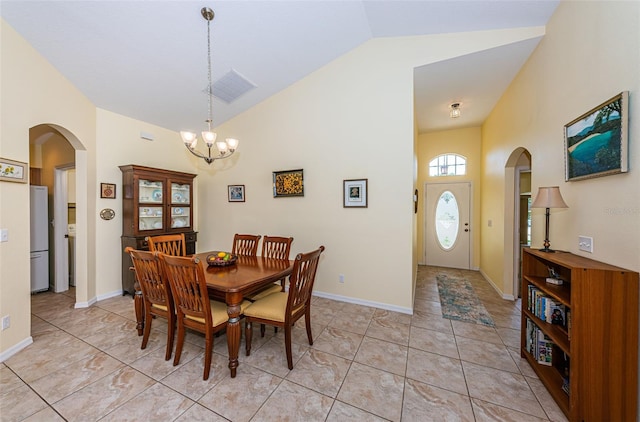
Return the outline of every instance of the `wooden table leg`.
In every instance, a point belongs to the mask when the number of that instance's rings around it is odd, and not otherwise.
[[[138,336],[142,336],[144,327],[144,311],[142,293],[139,289],[139,286],[137,282],[135,282],[134,287],[135,291],[134,296],[134,305],[136,320],[137,324],[136,327],[138,334]]]
[[[228,324],[226,330],[229,358],[229,367],[232,379],[236,377],[236,370],[239,364],[238,359],[240,345],[241,333],[240,314],[241,310],[242,296],[237,293],[228,293],[226,297],[227,307],[228,305],[227,311],[229,318]]]

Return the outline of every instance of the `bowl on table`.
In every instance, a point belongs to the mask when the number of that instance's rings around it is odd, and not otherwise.
[[[237,255],[222,251],[215,251],[207,256],[206,260],[208,265],[213,266],[226,266],[235,264],[237,261]]]

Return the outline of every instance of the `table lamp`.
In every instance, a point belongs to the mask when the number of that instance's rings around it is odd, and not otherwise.
[[[556,252],[550,248],[549,233],[549,226],[550,208],[568,208],[562,197],[558,186],[553,186],[551,187],[539,187],[537,195],[530,208],[546,208],[546,223],[544,247],[539,251],[548,252]]]

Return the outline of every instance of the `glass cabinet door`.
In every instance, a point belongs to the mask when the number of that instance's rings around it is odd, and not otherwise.
[[[190,190],[190,185],[188,184],[171,183],[171,228],[181,228],[190,227],[191,223]]]
[[[172,206],[171,208],[172,212],[171,217],[171,228],[179,228],[190,227],[190,207],[180,207]]]
[[[188,184],[171,183],[171,203],[177,205],[179,204],[188,206],[190,203],[190,185]]]
[[[159,230],[164,228],[163,219],[163,182],[141,179],[140,178],[138,186],[139,203],[138,212],[138,230],[142,231],[149,230]]]

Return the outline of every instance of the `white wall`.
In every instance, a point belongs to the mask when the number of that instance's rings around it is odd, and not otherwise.
[[[347,54],[219,128],[220,137],[234,136],[242,140],[237,156],[209,166],[191,156],[177,140],[179,134],[98,109],[29,46],[11,27],[1,20],[1,51],[0,156],[29,162],[29,128],[49,123],[76,147],[77,193],[77,300],[85,305],[120,289],[121,248],[119,200],[99,199],[99,182],[115,182],[122,197],[121,177],[118,165],[132,163],[198,173],[197,210],[198,249],[229,248],[233,233],[242,231],[269,234],[289,234],[295,237],[293,251],[309,250],[323,244],[328,248],[318,274],[317,291],[350,299],[367,301],[410,313],[415,259],[415,219],[412,200],[415,177],[414,134],[412,86],[414,67],[542,35],[544,28],[534,28],[374,40]],[[0,315],[12,316],[12,327],[0,333],[0,360],[30,340],[30,318],[28,220],[28,185],[0,183],[0,227],[11,227],[10,242],[0,244]],[[274,199],[271,195],[271,171],[304,168],[306,183],[305,198]],[[369,178],[369,209],[342,209],[342,179]],[[227,184],[246,184],[247,203],[227,203]],[[100,220],[99,211],[106,207],[115,209],[119,217],[110,221]],[[157,134],[153,144],[139,139],[140,130]],[[345,284],[337,283],[337,274],[345,274]]]
[[[182,142],[178,133],[144,122],[101,109],[97,109],[97,136],[99,161],[97,171],[97,177],[99,182],[116,184],[116,199],[97,198],[97,209],[110,208],[115,211],[115,217],[111,220],[96,219],[96,239],[100,239],[96,246],[96,253],[99,258],[96,263],[96,294],[98,298],[113,295],[121,290],[121,270],[122,248],[121,244],[122,226],[122,201],[123,195],[121,165],[134,164],[191,173],[196,171]],[[140,131],[155,135],[153,142],[140,138]],[[197,177],[194,181],[194,188],[197,193]],[[194,215],[194,226],[197,227],[197,215]],[[197,205],[197,195],[193,198]]]
[[[78,146],[85,150],[84,155],[93,165],[95,158],[93,153],[95,142],[95,109],[89,101],[65,79],[4,21],[0,19],[0,91],[0,156],[29,163],[29,129],[41,123],[63,126],[78,139],[82,140]],[[0,227],[9,229],[9,242],[0,244],[0,316],[11,316],[11,328],[0,332],[0,359],[7,352],[30,342],[30,319],[29,206],[29,184],[0,183]],[[81,253],[82,263],[79,270],[86,286],[88,273],[93,272],[90,242],[95,244],[95,239],[85,235],[77,239]],[[78,184],[78,188],[86,188],[77,195],[84,197],[85,203],[88,194],[86,182]],[[92,178],[93,171],[89,171],[88,178]]]
[[[317,275],[316,293],[365,302],[406,312],[412,310],[412,285],[415,269],[415,231],[416,217],[413,210],[413,195],[416,174],[414,148],[413,97],[413,71],[414,67],[529,37],[539,37],[543,31],[540,27],[521,30],[371,40],[219,128],[219,136],[239,138],[241,143],[235,162],[214,163],[211,170],[200,175],[200,249],[229,249],[234,232],[294,236],[293,251],[308,251],[322,244],[327,247]],[[272,171],[304,168],[305,198],[272,198]],[[365,209],[345,209],[342,205],[342,189],[343,179],[367,178],[369,185],[369,207]],[[228,184],[245,184],[246,203],[228,203],[226,190]],[[338,282],[340,273],[345,276],[344,285]]]
[[[483,148],[482,221],[493,220],[493,227],[483,226],[481,268],[498,285],[509,291],[512,281],[503,274],[504,248],[504,175],[507,158],[517,147],[524,147],[532,153],[532,192],[534,196],[540,186],[559,186],[569,209],[551,211],[550,236],[552,248],[568,251],[636,271],[640,270],[640,110],[640,2],[562,2],[548,24],[546,35],[501,99],[483,126]],[[573,182],[564,182],[564,125],[624,90],[630,90],[629,173]],[[545,227],[544,209],[534,209],[532,225],[533,247],[542,247]],[[578,235],[594,236],[594,254],[578,251]]]

